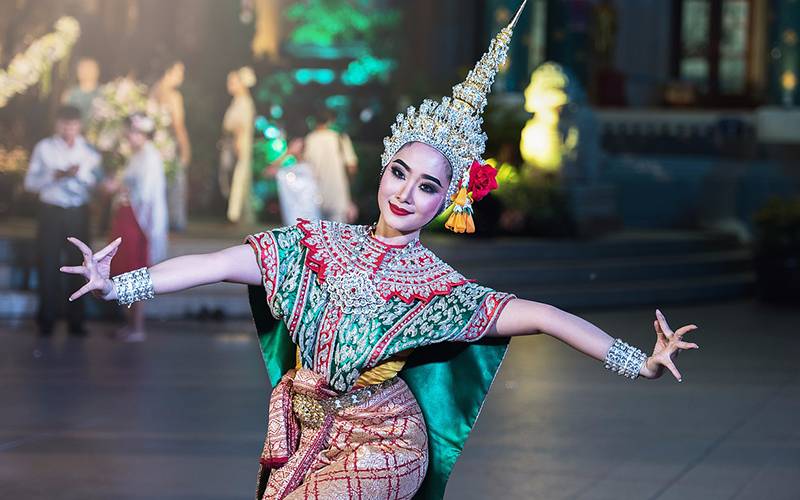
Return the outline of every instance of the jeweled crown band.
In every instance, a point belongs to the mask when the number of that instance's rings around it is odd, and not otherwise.
[[[133,271],[116,276],[112,278],[117,295],[117,300],[119,304],[129,306],[135,302],[147,300],[154,298],[155,294],[151,278],[148,269],[145,267]]]
[[[605,368],[625,377],[635,380],[638,376],[647,359],[647,355],[640,350],[626,343],[620,339],[616,339],[610,348],[606,356],[605,363]]]

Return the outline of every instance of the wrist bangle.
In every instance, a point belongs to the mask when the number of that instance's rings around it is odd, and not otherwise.
[[[135,302],[152,299],[155,295],[152,282],[147,267],[119,275],[112,278],[113,285],[116,291],[118,304],[129,306]]]
[[[648,357],[640,350],[624,342],[620,339],[616,339],[610,348],[606,356],[605,363],[605,368],[633,380],[638,377]]]

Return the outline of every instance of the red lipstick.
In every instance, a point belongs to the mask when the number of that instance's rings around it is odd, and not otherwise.
[[[388,201],[389,207],[392,213],[398,216],[405,216],[410,215],[413,213],[396,206],[392,203]]]

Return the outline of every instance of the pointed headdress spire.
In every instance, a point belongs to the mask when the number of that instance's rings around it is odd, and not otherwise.
[[[381,158],[384,168],[401,147],[410,142],[422,142],[440,151],[450,163],[453,175],[449,186],[447,200],[454,200],[456,192],[461,188],[467,189],[469,184],[469,170],[474,161],[481,161],[487,137],[481,128],[483,121],[482,116],[497,73],[505,62],[514,29],[528,1],[524,0],[511,22],[493,38],[488,50],[469,73],[465,81],[453,87],[452,97],[445,97],[441,101],[425,100],[419,108],[411,107],[403,114],[398,115],[390,136],[384,140],[385,150]],[[465,210],[471,211],[471,206],[467,206]]]

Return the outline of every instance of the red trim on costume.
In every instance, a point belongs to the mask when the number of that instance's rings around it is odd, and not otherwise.
[[[328,277],[352,272],[354,268],[374,272],[378,269],[389,251],[397,248],[367,235],[368,240],[372,245],[362,246],[357,239],[360,226],[338,225],[324,221],[312,222],[301,218],[296,225],[303,233],[300,243],[308,249],[305,259],[306,267],[314,271],[320,283],[324,283]],[[454,288],[474,281],[464,277],[417,242],[416,254],[400,261],[400,267],[390,276],[384,276],[376,285],[378,293],[386,302],[395,297],[407,304],[416,300],[428,303],[433,297],[449,295]],[[332,239],[331,232],[334,227],[339,231],[338,240]]]
[[[253,248],[257,258],[262,277],[262,283],[266,293],[266,301],[272,312],[275,316],[275,310],[273,306],[278,287],[279,267],[279,259],[277,245],[271,232],[265,232],[249,236],[246,241]]]
[[[513,294],[509,294],[500,292],[491,292],[485,297],[480,306],[475,312],[463,330],[464,334],[463,340],[470,341],[475,341],[485,336],[489,328],[496,320],[500,313],[510,301],[516,298]]]

